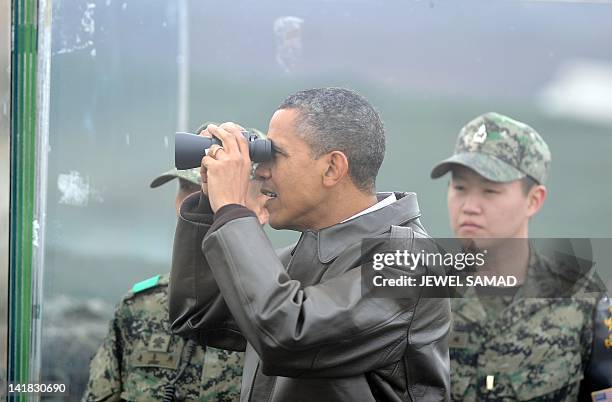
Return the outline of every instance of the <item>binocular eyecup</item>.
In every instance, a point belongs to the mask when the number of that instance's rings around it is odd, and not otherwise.
[[[206,155],[206,150],[214,144],[222,145],[221,141],[215,137],[206,137],[194,134],[181,132],[175,134],[175,167],[180,170],[196,168],[200,166],[202,158]],[[243,131],[242,134],[248,140],[249,154],[251,161],[257,163],[271,160],[274,152],[273,146],[270,140],[260,138],[254,133],[247,131]]]

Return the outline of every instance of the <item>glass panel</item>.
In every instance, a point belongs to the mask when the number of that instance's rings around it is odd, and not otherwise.
[[[8,325],[8,295],[9,233],[10,173],[10,150],[9,146],[10,132],[10,86],[11,44],[10,40],[11,24],[11,11],[9,2],[1,2],[0,7],[0,387],[7,380],[7,349],[8,341],[7,337]],[[0,388],[0,397],[4,391]]]
[[[493,110],[515,117],[536,127],[549,144],[553,154],[548,201],[531,225],[531,234],[546,237],[612,237],[612,216],[610,179],[612,139],[612,50],[608,44],[612,33],[612,4],[562,1],[463,2],[459,4],[434,1],[382,2],[372,0],[256,1],[55,1],[53,5],[45,272],[45,301],[43,313],[43,379],[69,383],[74,400],[84,387],[87,360],[101,341],[114,306],[136,281],[169,270],[175,213],[173,209],[174,185],[149,190],[149,181],[173,165],[173,132],[180,129],[194,130],[202,121],[233,121],[266,131],[269,118],[283,97],[299,89],[321,86],[346,86],[363,94],[379,109],[387,128],[387,153],[377,184],[378,189],[418,192],[425,225],[434,236],[450,236],[445,201],[446,180],[431,181],[428,174],[435,163],[451,154],[459,128],[474,116]],[[289,244],[296,235],[268,230],[275,245]]]
[[[42,380],[67,384],[69,393],[66,400],[79,400],[85,386],[89,359],[100,344],[115,305],[134,283],[156,274],[168,272],[175,221],[174,202],[175,185],[150,190],[149,182],[173,166],[172,135],[177,128],[178,22],[177,1],[53,1],[52,26],[48,180],[42,348]]]

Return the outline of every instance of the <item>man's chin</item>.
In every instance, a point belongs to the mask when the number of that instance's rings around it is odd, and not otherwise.
[[[281,226],[276,224],[271,221],[269,221],[269,226],[274,229],[276,230],[280,230],[285,229]]]
[[[273,229],[280,230],[287,229],[286,225],[284,221],[274,214],[271,213],[268,220],[269,226],[273,228]]]
[[[271,213],[269,219],[269,226],[277,230],[288,230],[301,231],[303,230],[300,226],[296,225],[297,222]]]
[[[488,237],[483,229],[483,228],[475,226],[461,226],[456,232],[456,237],[461,238],[471,239]]]

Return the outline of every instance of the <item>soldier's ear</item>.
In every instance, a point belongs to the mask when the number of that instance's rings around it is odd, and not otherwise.
[[[529,191],[527,195],[528,202],[528,206],[527,213],[529,219],[538,212],[541,208],[547,196],[547,188],[543,185],[539,184],[532,187]]]

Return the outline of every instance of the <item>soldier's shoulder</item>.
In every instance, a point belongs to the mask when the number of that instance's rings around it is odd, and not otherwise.
[[[559,290],[571,291],[573,295],[580,296],[585,296],[589,295],[598,299],[605,294],[605,285],[597,273],[593,268],[593,262],[582,259],[578,257],[561,253],[557,253],[557,255],[553,257],[540,254],[537,255],[537,262],[541,271],[555,278]]]
[[[161,292],[167,292],[168,287],[169,283],[169,274],[159,274],[138,282],[133,285],[128,292],[124,297],[124,301],[136,298],[146,297],[154,295]]]
[[[155,328],[161,328],[165,331],[168,319],[168,280],[167,275],[156,275],[156,276],[134,284],[131,289],[122,299],[116,307],[114,318],[118,326],[124,330],[129,327],[146,328],[152,332]]]
[[[169,274],[164,275],[157,275],[134,284],[130,289],[123,297],[117,306],[115,314],[119,317],[123,317],[127,316],[131,317],[139,311],[148,311],[147,315],[150,315],[157,311],[161,314],[166,314],[167,309],[168,289],[168,284]]]

